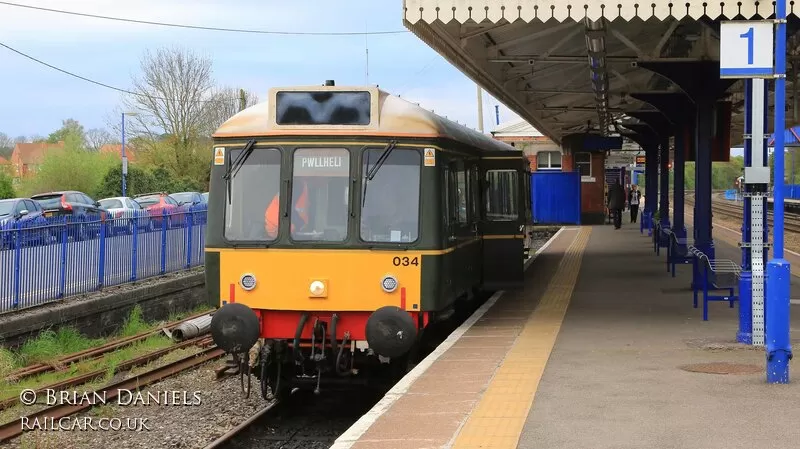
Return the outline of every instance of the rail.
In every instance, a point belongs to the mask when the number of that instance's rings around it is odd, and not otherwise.
[[[207,219],[206,205],[181,208],[173,212],[147,213],[143,211],[134,213],[119,213],[112,217],[93,219],[76,216],[22,218],[15,223],[0,225],[0,313],[30,308],[72,296],[100,290],[104,287],[123,284],[204,264],[205,227]]]

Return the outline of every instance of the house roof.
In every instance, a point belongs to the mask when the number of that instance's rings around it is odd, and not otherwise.
[[[122,144],[107,144],[100,147],[99,152],[105,154],[115,154],[121,158]],[[125,146],[126,156],[130,162],[136,159],[135,149],[131,146],[126,144]]]
[[[499,124],[491,134],[496,137],[498,136],[507,137],[539,137],[544,135],[523,119],[517,119],[517,120],[506,122]]]
[[[11,162],[3,157],[1,155],[0,158],[0,165],[7,165],[11,164]]]
[[[60,141],[54,144],[45,142],[27,143],[17,143],[14,148],[12,155],[12,159],[16,153],[16,155],[23,164],[38,164],[46,152],[53,150],[60,150],[64,148],[64,141]]]

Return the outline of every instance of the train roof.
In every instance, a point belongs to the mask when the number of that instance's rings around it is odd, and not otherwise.
[[[224,122],[212,136],[216,138],[233,138],[279,136],[368,136],[448,139],[486,151],[521,152],[517,148],[438,115],[415,104],[381,90],[376,87],[312,86],[307,87],[272,88],[268,100],[245,109]],[[279,92],[296,92],[304,94],[322,92],[371,92],[372,108],[365,108],[365,114],[370,115],[369,123],[357,125],[279,125],[276,120],[276,97]]]

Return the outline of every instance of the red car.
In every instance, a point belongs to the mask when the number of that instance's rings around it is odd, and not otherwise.
[[[160,193],[151,193],[139,195],[134,198],[151,216],[155,229],[161,229],[163,219],[165,212],[167,219],[167,227],[182,226],[186,223],[186,212],[185,208],[179,205],[177,201],[170,197],[167,193],[162,192]]]

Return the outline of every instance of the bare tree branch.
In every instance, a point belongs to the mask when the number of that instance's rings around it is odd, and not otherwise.
[[[116,143],[118,140],[108,131],[104,129],[95,129],[86,130],[85,137],[87,149],[91,151],[99,152],[102,146],[109,144]]]
[[[212,94],[212,101],[205,103],[204,115],[206,122],[203,128],[204,134],[209,135],[213,134],[219,126],[243,109],[257,104],[259,99],[256,94],[246,90],[229,87],[216,88]]]
[[[12,148],[16,145],[15,144],[14,140],[4,133],[0,132],[0,148]]]

